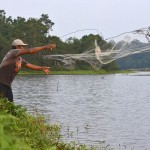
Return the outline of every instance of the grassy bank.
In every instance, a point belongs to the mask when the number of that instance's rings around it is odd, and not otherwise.
[[[104,74],[109,74],[124,73],[130,73],[134,71],[122,70],[113,71],[97,70],[72,70],[70,71],[53,71],[52,70],[51,75],[89,75]],[[33,75],[33,74],[37,75],[41,75],[45,74],[41,71],[37,71],[29,70],[27,71],[21,71],[20,70],[19,75]]]
[[[86,148],[86,146],[77,144],[75,142],[69,143],[65,143],[61,141],[60,126],[57,124],[47,124],[45,118],[37,112],[35,112],[35,115],[31,115],[27,113],[26,109],[18,105],[15,105],[5,99],[0,99],[0,150],[85,150],[89,149],[90,150],[94,150],[94,148]]]

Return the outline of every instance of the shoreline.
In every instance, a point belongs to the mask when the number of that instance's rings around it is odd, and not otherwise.
[[[97,75],[112,74],[124,73],[123,74],[125,73],[126,74],[135,72],[136,71],[122,70],[111,71],[101,70],[73,70],[69,71],[52,71],[51,74],[48,75]],[[21,71],[17,74],[20,75],[46,75],[41,71],[32,71],[28,70],[30,71],[23,71],[25,70]]]

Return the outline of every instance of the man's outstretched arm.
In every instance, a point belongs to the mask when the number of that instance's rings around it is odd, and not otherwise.
[[[46,74],[50,74],[50,69],[49,71],[50,67],[43,66],[42,68],[42,66],[38,66],[28,63],[24,66],[30,69],[42,71]]]
[[[37,47],[28,49],[21,49],[20,53],[18,54],[20,55],[29,54],[33,54],[46,49],[51,49],[51,50],[57,47],[56,46],[55,44],[49,44],[49,45]]]

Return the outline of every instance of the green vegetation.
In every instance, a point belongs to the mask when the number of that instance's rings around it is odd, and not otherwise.
[[[27,113],[25,109],[20,106],[16,106],[5,99],[0,99],[0,149],[2,150],[9,149],[14,150],[21,149],[25,150],[36,149],[47,149],[48,147],[52,148],[50,147],[56,146],[57,142],[60,137],[60,128],[57,124],[51,125],[47,125],[43,122],[45,122],[44,117],[40,115],[37,112],[36,116],[31,116]]]
[[[51,75],[85,75],[88,74],[86,75],[95,74],[107,74],[108,72],[104,70],[69,70],[71,71],[67,70],[69,71],[53,71],[52,70]],[[44,73],[45,72],[38,71],[34,71],[30,70],[32,71],[21,71],[20,70],[19,75],[43,75]]]
[[[108,74],[123,73],[130,73],[134,71],[123,70],[109,71],[108,71],[101,69],[99,70],[72,70],[68,71],[70,70],[66,71],[53,71],[52,70],[51,75],[88,75],[103,74]],[[19,75],[44,75],[44,72],[38,71],[29,70],[27,71],[21,71],[20,70]]]
[[[74,142],[69,143],[65,143],[60,140],[62,136],[60,134],[60,126],[57,124],[52,124],[54,125],[48,124],[46,123],[46,119],[41,115],[37,112],[32,116],[31,115],[27,113],[26,109],[20,106],[21,105],[16,105],[6,100],[8,99],[0,99],[0,150],[75,150],[73,149],[80,150],[86,150],[88,149],[85,145],[81,145],[77,144]],[[91,149],[95,150],[94,149],[94,148],[88,148]]]

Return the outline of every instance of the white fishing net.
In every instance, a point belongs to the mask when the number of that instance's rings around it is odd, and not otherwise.
[[[118,59],[129,56],[130,55],[141,53],[150,52],[150,27],[146,28],[144,28],[137,30],[123,33],[117,36],[106,39],[105,40],[107,44],[111,45],[111,47],[109,48],[105,48],[105,45],[101,46],[98,44],[97,40],[93,41],[93,46],[88,50],[87,50],[80,54],[73,54],[53,55],[45,55],[44,58],[46,59],[50,59],[59,61],[63,63],[64,63],[64,65],[68,67],[68,66],[72,67],[75,66],[77,60],[82,61],[83,61],[90,64],[94,69],[100,69],[102,65],[105,65],[110,63]]]

